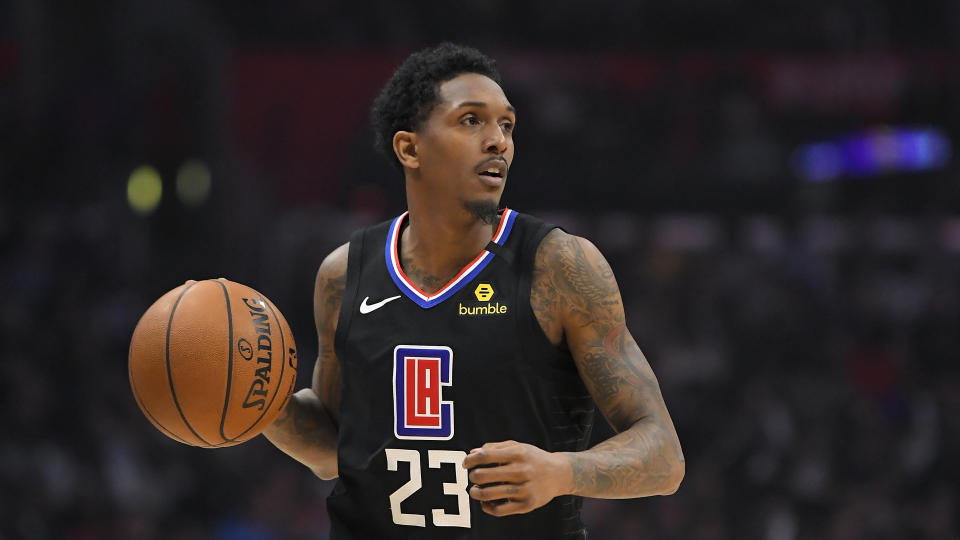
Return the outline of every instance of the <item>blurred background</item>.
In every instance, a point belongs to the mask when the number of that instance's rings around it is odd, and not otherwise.
[[[225,277],[258,288],[283,310],[297,337],[302,367],[298,387],[307,386],[316,346],[310,306],[317,264],[355,228],[391,218],[404,209],[402,178],[373,151],[366,117],[373,96],[406,54],[445,39],[477,46],[500,61],[507,94],[518,109],[517,156],[503,204],[553,221],[594,241],[611,261],[623,292],[628,324],[657,373],[687,456],[687,476],[676,496],[585,503],[585,520],[596,539],[959,539],[957,458],[960,454],[960,180],[957,155],[960,132],[960,3],[952,1],[593,1],[549,0],[392,3],[323,1],[244,2],[0,0],[0,259],[2,342],[0,473],[0,539],[327,538],[326,495],[331,488],[260,438],[238,447],[211,451],[182,446],[153,429],[132,400],[126,373],[128,339],[140,315],[159,295],[189,279]],[[597,438],[611,434],[599,416]]]

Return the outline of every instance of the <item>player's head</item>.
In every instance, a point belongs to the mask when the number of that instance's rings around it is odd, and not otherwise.
[[[411,55],[395,72],[374,102],[371,113],[377,148],[409,178],[416,179],[417,189],[427,191],[440,200],[457,199],[478,216],[487,219],[494,217],[508,169],[514,154],[512,131],[515,124],[515,112],[500,87],[500,76],[494,60],[473,48],[445,43]],[[498,169],[494,176],[479,174],[488,166]]]

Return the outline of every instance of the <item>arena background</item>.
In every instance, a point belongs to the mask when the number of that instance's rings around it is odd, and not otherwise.
[[[361,2],[94,1],[0,0],[0,277],[3,285],[0,468],[0,539],[215,539],[326,538],[325,499],[333,483],[321,481],[260,438],[235,448],[206,451],[169,441],[146,421],[132,398],[126,375],[127,347],[135,321],[154,299],[187,279],[225,277],[257,287],[280,306],[295,331],[302,365],[298,387],[306,386],[316,348],[311,312],[312,283],[318,262],[354,228],[393,216],[403,209],[402,180],[373,150],[365,116],[374,93],[407,53],[445,39],[478,46],[501,61],[507,94],[519,110],[516,164],[503,201],[510,207],[551,219],[594,241],[609,258],[622,288],[629,326],[657,372],[685,451],[688,472],[679,492],[671,497],[585,503],[585,518],[596,539],[958,539],[958,483],[960,447],[960,197],[956,142],[960,131],[960,3],[947,1],[575,1]]]

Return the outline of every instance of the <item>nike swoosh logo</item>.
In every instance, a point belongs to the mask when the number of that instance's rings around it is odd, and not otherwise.
[[[375,303],[371,304],[367,304],[368,299],[369,301],[369,296],[364,298],[360,306],[360,314],[367,314],[376,310],[388,303],[401,297],[400,294],[396,296],[390,297]]]

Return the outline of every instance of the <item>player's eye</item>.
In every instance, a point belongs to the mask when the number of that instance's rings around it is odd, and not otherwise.
[[[464,117],[461,121],[462,125],[473,126],[477,126],[481,124],[481,122],[475,115],[471,114]]]
[[[507,133],[512,133],[514,130],[514,124],[511,122],[504,122],[500,124],[502,129]]]

